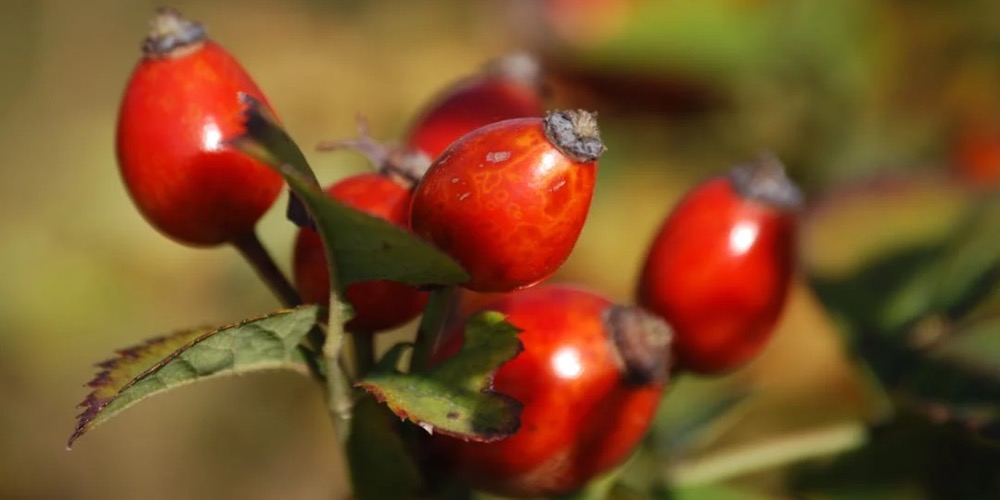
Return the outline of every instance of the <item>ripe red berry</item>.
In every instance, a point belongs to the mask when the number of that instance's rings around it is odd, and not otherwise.
[[[551,275],[566,259],[576,243],[588,213],[596,180],[597,160],[604,150],[594,116],[584,111],[554,111],[545,117],[507,120],[480,128],[456,141],[437,158],[415,189],[411,217],[412,230],[455,258],[472,276],[464,286],[475,291],[510,291],[530,286]]]
[[[350,332],[377,332],[397,327],[419,315],[426,305],[427,294],[405,284],[384,280],[377,280],[351,284],[346,288],[344,297],[354,310],[354,316],[343,326]],[[330,197],[340,201],[353,208],[383,219],[405,228],[407,224],[411,191],[388,177],[375,173],[365,173],[346,178],[330,186],[327,191]],[[304,302],[325,304],[329,299],[329,278],[324,251],[319,235],[312,229],[304,228],[299,230],[293,253],[293,275],[301,296]]]
[[[488,63],[483,71],[453,83],[441,91],[410,125],[404,136],[404,144],[397,148],[390,148],[369,137],[365,122],[359,123],[360,137],[354,140],[325,142],[318,145],[321,150],[349,147],[364,153],[383,172],[417,182],[437,156],[449,145],[462,136],[483,126],[507,119],[543,116],[545,111],[542,92],[541,71],[538,61],[525,53],[514,53]]]
[[[414,153],[423,154],[428,164],[456,140],[467,133],[489,124],[508,119],[527,117],[542,117],[545,111],[541,90],[540,69],[537,61],[527,54],[511,54],[488,65],[482,73],[459,81],[445,89],[422,113],[410,126],[405,143]]]
[[[755,163],[736,167],[727,175],[714,177],[693,188],[672,211],[653,240],[641,275],[638,293],[640,305],[666,319],[674,329],[674,356],[679,367],[701,374],[721,373],[740,367],[756,355],[766,344],[783,309],[796,263],[796,210],[801,204],[801,192],[785,175],[782,167],[775,158],[766,157]]]
[[[282,178],[269,167],[231,148],[224,142],[242,131],[242,107],[237,94],[244,92],[265,103],[266,99],[236,59],[207,37],[201,25],[183,18],[173,9],[161,9],[157,13],[143,48],[144,56],[134,69],[125,91],[118,117],[116,151],[121,174],[131,197],[144,217],[161,232],[180,242],[192,245],[213,245],[232,241],[252,231],[257,222],[275,200],[283,185]]]
[[[952,160],[957,177],[969,185],[984,188],[995,188],[1000,182],[1000,124],[996,121],[976,120],[964,125],[959,130],[952,146]]]
[[[493,389],[523,403],[519,430],[505,439],[487,443],[468,442],[440,435],[432,437],[431,448],[436,457],[470,487],[502,495],[519,496],[546,496],[570,493],[627,458],[646,433],[665,387],[669,364],[670,328],[661,320],[635,307],[617,306],[603,296],[585,290],[564,286],[545,285],[528,290],[508,294],[482,307],[506,314],[509,322],[522,330],[519,336],[525,350],[499,368],[493,379]],[[461,333],[451,332],[453,341],[443,346],[437,358],[444,359],[460,347]]]

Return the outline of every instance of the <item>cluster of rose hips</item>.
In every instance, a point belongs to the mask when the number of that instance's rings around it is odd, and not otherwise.
[[[495,373],[493,389],[524,404],[517,433],[491,443],[468,442],[435,435],[428,454],[471,487],[508,495],[526,496],[572,492],[629,457],[649,427],[671,373],[720,374],[740,367],[761,351],[780,316],[794,269],[798,192],[776,160],[768,156],[696,185],[670,213],[651,244],[637,291],[638,306],[620,305],[587,288],[543,283],[568,257],[586,220],[596,180],[598,159],[604,151],[594,114],[572,110],[545,111],[537,63],[518,55],[447,88],[411,125],[400,148],[381,148],[369,138],[326,144],[324,148],[351,146],[368,151],[378,171],[350,176],[328,187],[327,193],[344,204],[412,231],[455,259],[472,277],[461,286],[470,291],[498,293],[476,309],[499,311],[517,328],[524,350]],[[117,131],[117,155],[124,183],[143,216],[161,232],[182,243],[200,247],[229,243],[247,253],[255,250],[255,225],[280,193],[284,181],[274,170],[233,148],[226,140],[242,133],[242,92],[267,105],[267,100],[238,62],[205,34],[201,26],[168,9],[160,9],[123,97]],[[369,336],[413,320],[427,305],[427,292],[395,282],[377,281],[349,285],[344,297],[354,311],[344,330],[356,336]],[[302,227],[294,244],[294,289],[277,290],[286,304],[327,302],[330,292],[322,240],[311,228]],[[454,330],[431,357],[437,363],[458,349],[464,319],[473,311],[466,311],[447,328]]]

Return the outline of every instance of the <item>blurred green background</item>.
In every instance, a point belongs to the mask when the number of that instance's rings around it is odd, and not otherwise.
[[[992,176],[975,160],[990,154],[988,139],[1000,143],[1000,21],[994,1],[935,2],[928,0],[641,0],[513,1],[211,0],[172,3],[238,57],[264,90],[324,181],[366,168],[363,159],[349,153],[313,153],[319,140],[353,136],[355,114],[365,113],[377,138],[395,138],[420,108],[440,88],[510,49],[529,49],[541,55],[550,71],[554,106],[585,106],[599,112],[607,146],[596,201],[583,237],[558,279],[582,282],[628,302],[645,246],[670,206],[693,183],[767,149],[778,153],[815,203],[803,233],[804,264],[834,274],[848,272],[874,252],[943,234],[966,207],[968,181]],[[151,229],[134,210],[118,178],[112,147],[117,106],[156,2],[113,0],[0,0],[0,266],[0,498],[338,498],[347,491],[320,389],[293,374],[267,374],[198,384],[143,403],[82,439],[70,453],[64,448],[95,363],[145,338],[190,326],[230,322],[279,307],[232,249],[191,249],[176,245]],[[858,371],[847,362],[835,325],[806,286],[799,283],[771,347],[751,366],[722,380],[685,381],[665,406],[736,388],[754,393],[703,447],[705,453],[873,418],[880,410]],[[260,225],[263,241],[286,267],[293,231],[278,207]],[[779,474],[752,473],[734,476],[740,486],[767,496],[787,494]],[[964,156],[955,152],[970,129],[988,142]],[[832,196],[843,185],[874,178],[875,188],[846,189],[847,197]]]

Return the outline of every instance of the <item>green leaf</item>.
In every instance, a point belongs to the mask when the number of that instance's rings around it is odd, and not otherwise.
[[[93,390],[80,405],[83,410],[78,416],[77,424],[68,443],[68,449],[82,435],[145,398],[190,383],[219,376],[274,369],[286,369],[308,373],[309,369],[306,361],[297,347],[299,342],[316,323],[320,309],[314,305],[291,309],[215,329],[205,328],[183,331],[150,340],[141,345],[119,351],[117,357],[96,365],[102,370],[86,385]]]
[[[443,434],[470,441],[487,442],[501,439],[517,431],[522,404],[508,396],[494,392],[492,388],[492,377],[499,366],[515,357],[524,348],[517,338],[518,329],[505,321],[502,313],[486,312],[473,316],[467,323],[463,345],[456,355],[444,361],[425,373],[403,374],[393,370],[378,370],[356,384],[383,402],[398,416],[416,423],[429,432]]]
[[[925,419],[909,416],[871,429],[869,442],[863,447],[840,456],[828,463],[803,464],[793,475],[790,480],[794,498],[872,499],[895,498],[926,498],[961,499],[1000,498],[1000,482],[997,481],[1000,461],[1000,449],[987,447],[952,429],[937,425]]]
[[[415,498],[424,486],[420,471],[408,453],[396,426],[396,422],[391,413],[371,396],[366,394],[355,403],[351,424],[351,430],[346,446],[354,495],[358,500],[393,498]]]
[[[671,500],[764,500],[772,497],[766,495],[752,492],[745,489],[741,489],[731,486],[719,484],[715,485],[682,486],[671,490],[668,497]]]
[[[688,377],[674,377],[670,391],[669,403],[665,397],[658,411],[654,425],[646,439],[650,445],[650,449],[662,459],[674,459],[694,449],[705,445],[734,424],[732,416],[735,409],[752,395],[748,390],[725,387],[720,388],[718,382]]]
[[[920,350],[919,369],[896,390],[904,407],[926,414],[936,421],[953,423],[984,438],[1000,443],[1000,314],[968,324],[958,326],[946,332],[924,349]]]
[[[416,286],[457,284],[469,280],[468,275],[454,260],[434,247],[393,224],[349,207],[327,196],[320,187],[302,152],[289,136],[259,102],[248,96],[242,96],[247,104],[245,115],[246,133],[230,141],[235,147],[274,167],[285,179],[294,193],[303,202],[314,221],[326,248],[331,278],[336,281],[336,289],[342,290],[351,283],[381,279],[390,280]]]
[[[1000,317],[1000,196],[995,195],[991,198],[968,202],[960,217],[941,227],[948,230],[931,237],[912,238],[909,245],[895,246],[894,252],[882,252],[877,260],[870,258],[852,272],[834,276],[813,274],[811,282],[824,304],[838,316],[852,343],[852,348],[883,388],[897,410],[924,415],[940,423],[948,423],[990,437],[1000,425],[1000,377],[997,372],[1000,361],[996,354],[998,333],[995,319]],[[894,195],[875,192],[879,204]],[[917,204],[906,202],[910,213],[921,209]],[[867,213],[873,213],[873,200],[867,200]],[[892,212],[890,205],[881,207],[878,213]],[[898,231],[892,224],[886,224],[886,232]],[[854,240],[851,245],[864,245]]]
[[[806,264],[812,286],[823,303],[841,323],[850,340],[861,334],[896,335],[906,329],[901,326],[914,318],[908,311],[925,309],[932,301],[933,287],[915,286],[904,296],[897,296],[919,275],[935,264],[964,220],[968,219],[972,205],[967,192],[936,180],[917,177],[889,177],[873,179],[847,185],[826,194],[809,209],[802,225],[803,260]]]
[[[948,318],[956,318],[973,309],[983,299],[996,292],[1000,277],[1000,196],[977,205],[945,235],[918,245],[907,246],[873,260],[850,275],[833,278],[813,275],[812,282],[825,304],[848,319],[855,332],[862,331],[883,335],[898,335],[907,333],[913,324],[931,315],[942,315]]]
[[[693,2],[675,3],[650,2],[641,4],[642,10],[630,17],[628,27],[617,32],[616,36],[592,47],[578,56],[593,63],[644,68],[648,71],[665,72],[679,68],[686,74],[714,76],[720,81],[727,81],[741,72],[769,67],[774,57],[773,50],[769,52],[771,30],[766,16],[760,15],[764,9],[757,9],[752,13],[727,9],[721,4],[710,2]]]
[[[952,423],[972,432],[995,432],[1000,418],[1000,377],[996,377],[994,365],[992,373],[971,364],[957,355],[959,351],[946,340],[929,348],[918,348],[901,343],[898,338],[890,338],[871,335],[863,337],[860,347],[872,370],[889,393],[897,408],[926,415],[939,423]],[[991,436],[997,440],[1000,436]]]
[[[835,315],[842,319],[842,324],[849,339],[856,340],[858,336],[867,334],[896,335],[901,332],[898,318],[887,320],[885,312],[891,300],[897,301],[896,307],[919,308],[931,300],[926,295],[930,293],[929,288],[914,287],[907,297],[896,296],[897,291],[922,269],[933,263],[941,248],[935,243],[901,249],[871,261],[863,267],[846,276],[829,277],[816,275],[809,276],[811,286],[825,306]]]
[[[916,271],[893,295],[886,307],[883,322],[888,329],[905,327],[930,314],[941,314],[954,319],[970,310],[982,299],[995,290],[1000,276],[1000,197],[995,197],[979,205],[953,233],[929,263]]]
[[[978,321],[949,335],[945,341],[935,349],[937,356],[958,363],[968,366],[973,370],[1000,380],[1000,312],[993,317]]]

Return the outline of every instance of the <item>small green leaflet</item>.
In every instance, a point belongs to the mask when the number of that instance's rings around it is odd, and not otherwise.
[[[978,202],[975,208],[941,245],[937,251],[926,264],[914,269],[908,280],[892,293],[887,303],[884,321],[889,329],[896,327],[905,327],[918,320],[931,314],[943,314],[951,318],[960,317],[992,292],[1000,279],[1000,197],[994,196]]]
[[[208,328],[192,329],[153,339],[137,346],[119,351],[116,357],[97,365],[101,370],[86,386],[93,390],[79,406],[82,410],[77,419],[77,424],[67,444],[69,449],[79,437],[145,398],[186,384],[219,376],[275,369],[286,369],[308,373],[309,369],[303,356],[297,348],[299,342],[317,322],[320,308],[316,306],[302,306],[215,329]]]
[[[403,374],[393,369],[400,350],[390,351],[387,355],[389,362],[383,361],[381,368],[356,384],[383,402],[399,417],[413,422],[432,433],[440,433],[469,441],[486,442],[502,439],[516,432],[520,424],[521,403],[508,396],[493,391],[492,382],[493,375],[502,364],[514,358],[524,348],[517,336],[520,330],[505,321],[503,314],[485,311],[470,318],[466,326],[463,344],[456,355],[442,362],[427,372],[418,374]]]
[[[342,290],[351,283],[380,279],[390,280],[416,286],[457,284],[468,280],[468,275],[455,261],[429,244],[388,222],[348,207],[324,194],[300,149],[262,105],[250,96],[240,95],[247,106],[245,117],[246,133],[231,140],[233,146],[275,168],[284,178],[311,215],[327,249],[327,257],[332,269],[330,275],[336,282],[336,289]]]

